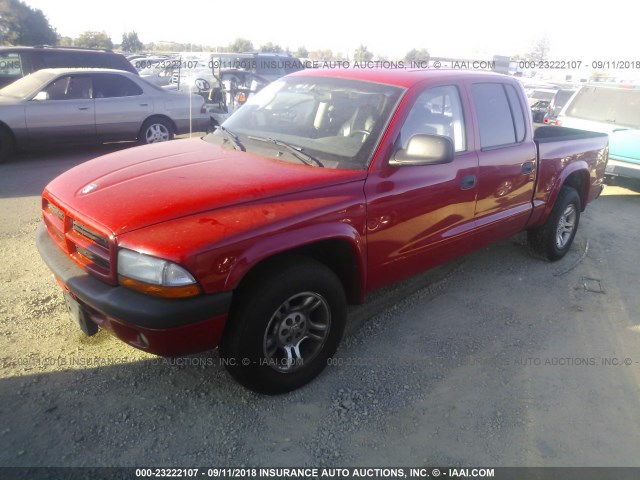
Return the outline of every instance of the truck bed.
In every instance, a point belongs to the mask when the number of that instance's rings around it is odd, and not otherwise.
[[[534,210],[530,223],[535,226],[539,218],[543,218],[545,210],[552,205],[558,192],[557,185],[561,184],[573,173],[586,167],[590,175],[576,179],[576,185],[581,197],[583,210],[589,202],[597,197],[602,189],[602,181],[608,158],[608,135],[603,133],[580,130],[571,128],[552,126],[544,126],[536,129],[534,133],[534,140],[538,153],[539,162],[535,193],[533,202]]]

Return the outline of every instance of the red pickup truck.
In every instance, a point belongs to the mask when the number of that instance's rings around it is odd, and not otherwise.
[[[63,289],[70,314],[89,336],[102,327],[134,347],[162,355],[177,355],[220,347],[221,358],[235,379],[257,392],[280,393],[300,387],[319,374],[338,345],[346,322],[346,305],[363,303],[368,292],[527,229],[532,251],[555,261],[569,250],[585,206],[600,194],[608,155],[607,135],[563,128],[541,127],[534,134],[525,93],[518,81],[506,76],[480,72],[369,70],[326,71],[306,70],[283,78],[266,87],[213,133],[201,139],[181,140],[125,150],[86,162],[56,178],[42,192],[43,225],[37,236],[38,249]]]

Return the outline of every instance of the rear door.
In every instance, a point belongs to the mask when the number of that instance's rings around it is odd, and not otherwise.
[[[152,100],[137,83],[123,75],[104,73],[92,75],[94,88],[93,92],[95,100],[95,110],[97,134],[100,141],[121,140],[135,140],[138,135],[144,121],[152,111]]]
[[[84,74],[77,75],[71,74],[59,77],[46,86],[43,90],[47,95],[46,99],[28,101],[26,107],[26,118],[29,140],[31,144],[35,145],[39,143],[61,143],[96,142],[96,131],[94,102],[92,96],[92,87],[91,76]]]
[[[499,82],[474,82],[470,86],[473,107],[475,111],[477,133],[480,143],[478,150],[479,170],[475,215],[477,228],[477,243],[481,245],[517,233],[525,227],[532,209],[532,200],[535,186],[537,153],[531,134],[523,97],[512,84]]]

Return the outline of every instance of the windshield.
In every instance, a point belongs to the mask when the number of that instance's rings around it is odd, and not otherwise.
[[[295,76],[284,78],[272,83],[255,95],[223,124],[224,130],[220,129],[204,138],[209,142],[223,144],[280,160],[324,166],[328,168],[363,169],[367,167],[379,139],[404,89],[397,87],[367,82],[325,77]],[[311,157],[317,161],[303,162],[296,151]],[[229,133],[238,139],[230,142]]]
[[[592,87],[583,87],[576,95],[573,100],[568,106],[565,115],[572,117],[640,129],[640,90],[636,89]]]
[[[25,99],[36,93],[45,86],[48,82],[56,76],[56,73],[41,70],[26,76],[1,89],[0,90],[0,95],[18,98]]]

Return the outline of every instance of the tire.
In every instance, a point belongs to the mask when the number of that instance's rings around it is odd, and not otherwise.
[[[0,128],[0,164],[6,161],[12,157],[15,151],[15,142],[11,133],[4,128]]]
[[[174,130],[173,126],[169,120],[162,118],[156,117],[146,120],[141,128],[138,143],[143,144],[149,144],[172,140],[174,136]]]
[[[528,244],[532,254],[554,261],[563,258],[570,248],[578,228],[581,209],[581,202],[579,194],[574,188],[567,186],[562,186],[550,215],[544,225],[538,228],[528,230]]]
[[[341,282],[334,272],[320,262],[297,256],[286,258],[257,275],[236,293],[229,320],[220,347],[220,353],[226,368],[239,383],[256,392],[267,394],[280,394],[299,388],[312,380],[324,369],[330,356],[334,354],[342,337],[346,320],[346,298]]]

